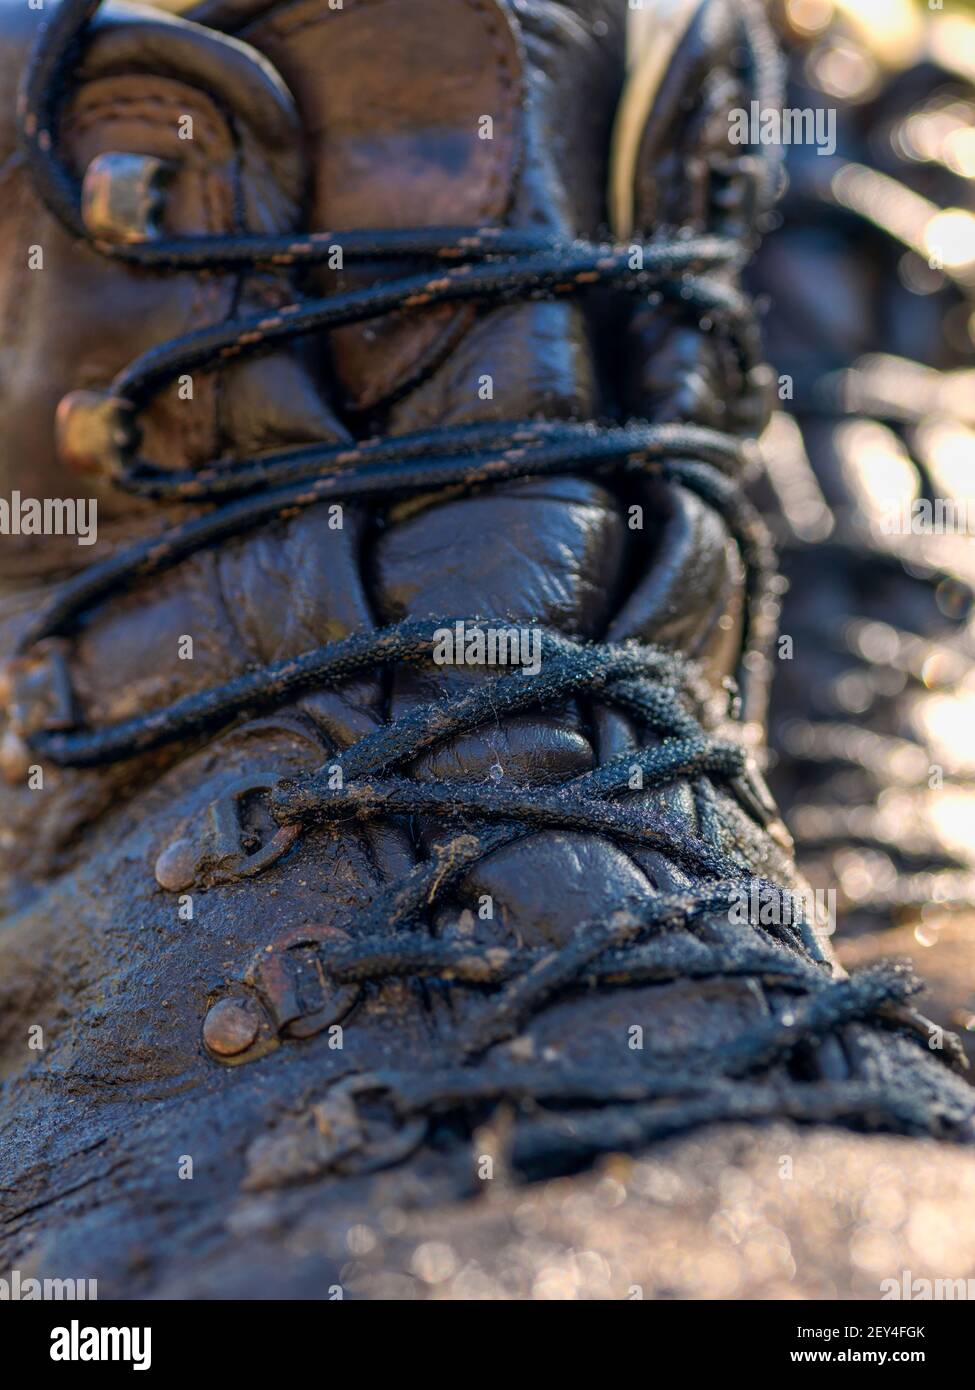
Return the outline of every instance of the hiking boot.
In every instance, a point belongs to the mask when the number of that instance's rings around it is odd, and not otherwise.
[[[743,495],[771,384],[738,275],[778,186],[774,150],[728,145],[729,112],[775,98],[779,64],[758,5],[738,0],[689,6],[626,73],[623,5],[441,0],[215,4],[185,21],[71,0],[52,13],[7,6],[5,63],[22,73],[18,156],[7,112],[4,299],[19,345],[2,392],[7,490],[24,498],[97,500],[98,537],[21,534],[6,582],[2,628],[6,668],[3,1179],[9,1264],[97,1275],[100,1292],[282,1296],[356,1284],[348,1255],[383,1253],[373,1223],[404,1231],[405,1210],[477,1221],[476,1194],[507,1193],[717,1122],[783,1121],[969,1140],[973,1108],[954,1044],[911,1010],[916,980],[897,965],[847,978],[835,964],[755,760],[778,592],[766,530]],[[413,1276],[433,1284],[441,1263],[416,1249]]]
[[[834,892],[845,932],[840,958],[852,965],[894,950],[920,957],[933,987],[932,1016],[973,1044],[975,962],[968,947],[975,896],[972,777],[975,753],[968,730],[973,703],[972,583],[975,578],[968,457],[973,438],[975,230],[970,131],[975,108],[975,24],[961,16],[924,12],[878,28],[854,3],[821,28],[799,7],[788,9],[789,109],[834,112],[833,150],[813,143],[787,147],[788,193],[780,206],[784,227],[765,243],[752,271],[753,287],[769,296],[768,349],[781,373],[783,408],[766,438],[770,478],[780,502],[783,571],[791,583],[780,624],[787,644],[774,686],[770,730],[773,787],[797,842],[800,865],[818,889]]]

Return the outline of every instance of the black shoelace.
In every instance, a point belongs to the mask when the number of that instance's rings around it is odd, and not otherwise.
[[[808,1119],[836,1118],[914,1132],[947,1131],[961,1118],[950,1097],[935,1105],[888,1087],[839,1082],[795,1085],[781,1067],[769,1081],[747,1079],[787,1061],[798,1047],[858,1018],[905,1025],[897,1008],[917,987],[900,968],[879,968],[847,981],[831,980],[808,921],[767,928],[767,946],[747,945],[720,918],[745,885],[780,894],[722,850],[724,823],[714,788],[721,783],[760,824],[770,816],[741,746],[709,731],[694,670],[678,654],[645,645],[579,644],[546,630],[541,671],[497,674],[465,693],[418,708],[359,740],[318,772],[281,780],[269,790],[270,811],[281,825],[429,812],[464,827],[356,917],[348,942],[320,946],[319,961],[335,985],[427,976],[469,987],[481,1003],[454,1053],[462,1064],[352,1080],[357,1093],[380,1093],[402,1120],[531,1097],[552,1108],[519,1132],[525,1168],[549,1153],[625,1147],[711,1119],[785,1115]],[[631,270],[632,247],[572,242],[490,227],[289,236],[213,236],[116,245],[91,240],[80,215],[78,187],[57,156],[57,113],[70,63],[98,0],[66,0],[48,23],[25,77],[20,104],[21,137],[41,200],[65,228],[106,256],[151,269],[316,265],[338,240],[347,262],[430,260],[435,269],[190,333],[141,356],[106,392],[124,448],[106,464],[117,487],[150,498],[212,504],[212,510],[125,549],[65,582],[26,632],[20,648],[67,633],[94,604],[203,548],[324,501],[389,500],[459,485],[466,490],[544,474],[639,472],[680,483],[720,513],[741,549],[748,573],[747,652],[763,653],[772,630],[777,586],[767,532],[739,487],[748,447],[734,436],[692,425],[562,423],[528,420],[444,428],[350,444],[309,446],[175,474],[134,456],[134,417],[152,394],[183,371],[213,366],[300,335],[430,304],[470,300],[480,305],[575,294],[592,285],[665,296],[733,344],[746,384],[758,361],[758,336],[747,298],[717,272],[741,266],[741,244],[711,235],[644,242],[642,271]],[[581,926],[560,950],[510,950],[431,938],[422,922],[436,900],[485,855],[547,826],[586,829],[626,844],[653,846],[704,883],[699,890],[657,897],[636,913]],[[555,995],[587,986],[738,975],[764,978],[796,1000],[725,1048],[614,1074],[562,1062],[515,1067],[495,1050]],[[235,719],[389,663],[430,661],[434,630],[456,618],[406,623],[338,641],[107,729],[46,729],[29,739],[35,755],[75,768],[112,762],[225,727]],[[624,711],[659,742],[552,788],[416,782],[400,772],[423,752],[467,729],[579,694]],[[698,808],[699,835],[612,799],[626,790],[635,765],[648,789],[689,778]],[[756,63],[768,52],[764,28],[754,43]],[[378,1161],[402,1156],[401,1138]]]

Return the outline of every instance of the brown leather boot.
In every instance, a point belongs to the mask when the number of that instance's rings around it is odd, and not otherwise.
[[[4,304],[17,350],[1,390],[7,492],[38,501],[96,499],[99,535],[4,537],[6,919],[1,934],[5,1082],[0,1120],[8,1263],[97,1274],[101,1292],[319,1293],[348,1281],[348,1254],[376,1252],[357,1212],[403,1232],[406,1210],[478,1219],[472,1196],[564,1174],[710,1123],[767,1119],[969,1139],[972,1095],[944,1064],[953,1048],[906,1005],[916,982],[896,967],[848,979],[836,968],[745,737],[759,738],[776,583],[764,530],[740,491],[767,407],[754,323],[736,278],[777,182],[768,148],[728,147],[729,110],[774,99],[777,63],[757,5],[741,0],[692,5],[624,85],[624,6],[611,0],[232,3],[197,11],[194,24],[70,0],[53,13],[7,8],[5,62],[23,76],[17,154],[12,111],[6,115]],[[610,154],[620,243],[605,241]]]

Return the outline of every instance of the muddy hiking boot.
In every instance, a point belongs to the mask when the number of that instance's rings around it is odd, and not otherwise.
[[[779,208],[784,226],[762,245],[749,282],[769,299],[767,348],[783,377],[785,402],[767,436],[768,476],[776,494],[782,571],[790,582],[780,626],[789,643],[773,686],[770,741],[777,758],[770,780],[797,844],[800,866],[816,886],[835,891],[849,961],[912,948],[932,975],[934,1016],[975,1043],[975,964],[968,946],[975,900],[973,690],[972,583],[975,579],[971,470],[975,394],[975,204],[971,130],[975,113],[975,24],[963,16],[891,8],[886,25],[866,20],[864,7],[851,2],[830,13],[793,6],[782,14],[789,67],[787,108],[834,113],[827,144],[794,144],[785,150],[788,191]]]
[[[937,1175],[945,1140],[971,1140],[973,1104],[954,1042],[913,1011],[914,976],[895,964],[848,977],[836,966],[745,736],[759,737],[778,586],[764,527],[743,494],[770,396],[752,312],[737,280],[778,186],[775,150],[728,145],[729,110],[775,101],[779,66],[759,7],[742,1],[687,6],[625,73],[625,6],[444,0],[214,4],[185,21],[71,0],[57,8],[5,7],[4,89],[23,82],[4,126],[4,465],[20,532],[3,538],[5,655],[2,1189],[4,1259],[21,1270],[97,1276],[101,1293],[213,1296],[482,1290],[459,1251],[475,1239],[480,1277],[552,1183],[585,1184],[606,1155],[651,1153],[676,1211],[689,1175],[720,1170],[730,1144],[812,1145],[833,1175],[900,1151]],[[97,534],[33,535],[30,503],[97,500]],[[660,1243],[645,1229],[634,1262],[614,1261],[612,1280],[628,1280]],[[499,1253],[502,1293],[536,1277]]]

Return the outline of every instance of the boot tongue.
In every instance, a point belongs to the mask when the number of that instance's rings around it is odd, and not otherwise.
[[[521,146],[522,64],[516,34],[496,0],[375,0],[338,6],[332,0],[299,0],[295,3],[206,5],[193,16],[206,24],[230,29],[269,58],[292,91],[302,115],[311,173],[306,223],[313,228],[334,230],[492,224],[503,220],[510,202]],[[340,329],[331,335],[332,368],[350,410],[373,407],[439,358],[473,316],[473,310],[444,307]],[[318,276],[321,293],[338,292],[362,281],[329,268]],[[377,274],[396,274],[396,267],[384,267]]]

